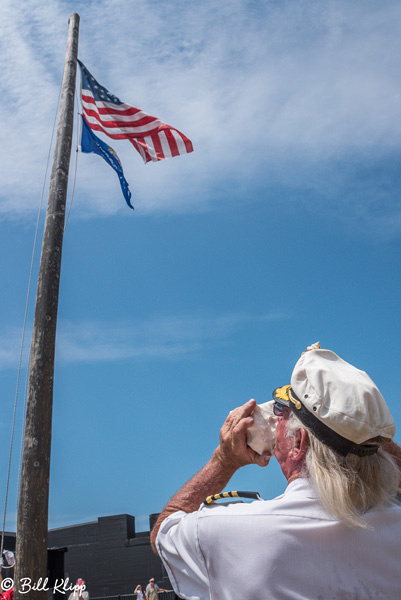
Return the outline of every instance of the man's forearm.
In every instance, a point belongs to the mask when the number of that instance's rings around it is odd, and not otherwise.
[[[221,492],[227,484],[237,469],[232,465],[224,465],[215,452],[209,462],[175,494],[160,514],[158,519],[151,533],[151,541],[154,551],[157,552],[155,542],[161,523],[171,514],[179,510],[189,513],[198,509],[202,501],[209,495]]]

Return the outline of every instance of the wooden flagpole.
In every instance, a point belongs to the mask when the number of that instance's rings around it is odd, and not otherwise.
[[[14,599],[44,600],[46,596],[44,581],[47,574],[47,546],[49,485],[54,371],[54,359],[62,249],[69,168],[73,130],[75,84],[78,47],[79,15],[74,13],[70,18],[56,142],[50,184],[40,263],[30,358],[30,369],[24,444],[17,523],[16,560],[14,587]]]

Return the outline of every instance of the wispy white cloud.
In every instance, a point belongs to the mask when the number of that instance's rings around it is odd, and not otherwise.
[[[215,316],[167,316],[134,323],[107,324],[94,322],[73,324],[61,323],[58,341],[57,358],[62,362],[96,362],[135,359],[177,359],[205,349],[211,342],[224,343],[233,335],[239,332],[242,328],[288,318],[284,313],[273,312],[265,315],[257,316],[234,314]]]
[[[401,132],[401,84],[398,77],[401,59],[398,25],[401,15],[401,5],[391,1],[362,4],[336,0],[323,3],[290,0],[278,3],[232,0],[170,3],[137,1],[105,0],[84,3],[78,9],[81,15],[80,56],[100,82],[125,101],[136,105],[182,130],[194,142],[195,154],[145,167],[128,142],[114,143],[134,193],[134,204],[144,212],[166,210],[184,211],[212,209],[224,197],[247,202],[253,187],[265,188],[267,197],[275,185],[284,193],[309,189],[326,202],[339,197],[338,206],[357,197],[371,218],[377,219],[371,197],[382,197],[381,181],[372,180],[368,195],[361,183],[363,167],[378,156],[391,158],[398,151]],[[7,142],[0,154],[5,174],[2,184],[0,212],[7,214],[21,212],[34,203],[41,187],[50,128],[59,89],[67,29],[67,4],[60,1],[44,5],[43,0],[33,0],[29,13],[6,0],[1,7],[2,49],[2,88],[1,102]],[[74,214],[109,214],[125,209],[116,175],[96,156],[80,156]],[[390,218],[398,214],[398,198],[388,197]],[[349,164],[348,169],[338,170],[338,164]],[[346,214],[356,214],[351,204]]]
[[[95,321],[85,322],[68,322],[61,319],[58,327],[56,359],[62,363],[119,361],[127,359],[162,359],[173,360],[204,349],[211,343],[224,343],[233,335],[239,332],[244,328],[290,318],[291,316],[279,311],[273,311],[263,315],[230,314],[213,316],[197,315],[155,317],[145,320],[114,323],[107,323]],[[21,341],[21,331],[9,328],[0,335],[0,371],[18,366]],[[24,366],[28,358],[31,333],[30,329],[25,335]]]

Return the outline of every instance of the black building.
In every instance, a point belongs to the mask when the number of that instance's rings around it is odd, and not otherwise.
[[[150,531],[135,533],[135,517],[125,514],[106,517],[99,517],[97,521],[49,530],[48,535],[48,568],[49,586],[53,587],[57,579],[59,586],[67,580],[66,593],[61,593],[51,594],[53,599],[61,598],[68,599],[68,586],[73,585],[80,576],[84,580],[91,598],[116,596],[131,594],[139,583],[145,588],[150,578],[154,577],[160,587],[171,590],[172,588],[165,569],[160,559],[153,551],[150,544]],[[15,534],[6,534],[4,548],[13,551],[15,547]],[[149,516],[151,529],[157,518],[158,514]],[[171,594],[162,596],[174,598],[175,594]],[[7,577],[11,574],[3,571],[3,576]]]
[[[139,583],[145,588],[151,577],[154,577],[159,586],[166,589],[173,589],[160,559],[153,551],[150,544],[150,531],[135,533],[135,517],[124,514],[106,517],[100,517],[94,522],[49,530],[48,544],[50,548],[68,548],[64,555],[64,578],[69,578],[70,582],[75,583],[78,577],[83,578],[91,597],[113,596],[131,594]],[[150,515],[150,530],[156,520],[158,515]]]

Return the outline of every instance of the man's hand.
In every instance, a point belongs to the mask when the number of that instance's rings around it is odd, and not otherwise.
[[[255,463],[263,467],[267,465],[271,457],[270,453],[266,453],[259,455],[246,444],[247,430],[253,423],[253,419],[252,415],[256,406],[256,402],[253,398],[243,405],[231,411],[221,429],[220,434],[220,444],[214,453],[214,457],[221,462],[222,466],[234,471],[245,465]]]

